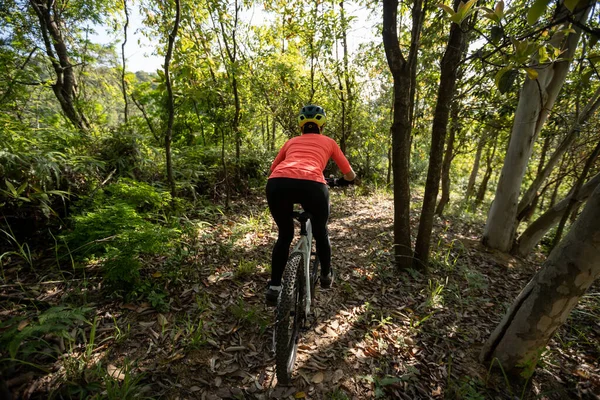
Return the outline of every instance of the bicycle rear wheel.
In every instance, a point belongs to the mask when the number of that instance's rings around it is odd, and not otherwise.
[[[310,274],[310,287],[311,299],[311,303],[314,303],[316,282],[317,282],[318,277],[318,273],[320,264],[320,261],[317,255],[315,254],[313,259],[311,263]]]
[[[285,268],[282,281],[282,290],[277,310],[276,335],[275,339],[276,365],[276,370],[278,382],[283,384],[287,384],[291,382],[291,377],[297,354],[298,339],[300,328],[302,323],[304,290],[304,257],[303,253],[297,252],[291,255]]]

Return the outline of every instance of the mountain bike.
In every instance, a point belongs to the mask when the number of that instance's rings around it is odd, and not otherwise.
[[[308,212],[294,211],[293,216],[300,224],[300,238],[291,252],[284,270],[282,280],[282,288],[278,301],[276,312],[276,323],[273,337],[276,360],[276,371],[278,382],[282,384],[290,383],[296,359],[298,347],[300,330],[306,327],[307,318],[314,302],[315,287],[318,279],[319,261],[318,256],[312,250],[312,229],[310,220],[311,216]],[[339,186],[336,179],[328,178],[327,183],[330,187]]]

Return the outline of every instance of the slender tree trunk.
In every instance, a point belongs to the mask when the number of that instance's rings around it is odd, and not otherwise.
[[[343,57],[344,71],[344,77],[346,96],[346,100],[343,105],[344,115],[343,143],[340,143],[340,145],[342,152],[346,153],[347,139],[352,133],[352,113],[354,100],[353,97],[353,92],[350,78],[347,36],[347,31],[348,23],[345,17],[344,8],[344,2],[343,0],[339,3],[340,7],[342,28]]]
[[[135,106],[141,111],[145,121],[150,131],[157,142],[161,142],[159,136],[154,128],[152,123],[144,107],[138,100],[132,92],[131,94],[131,98]]]
[[[411,68],[418,51],[418,45],[423,19],[423,4],[421,0],[413,0],[411,43],[408,59],[404,58],[400,49],[397,30],[397,16],[398,0],[383,0],[383,41],[388,64],[393,77],[394,85],[393,121],[391,129],[392,139],[392,162],[394,193],[394,250],[396,266],[401,269],[408,268],[412,265],[412,250],[410,228],[410,199],[409,168],[411,127],[410,122],[410,110],[412,109],[411,82],[416,71]]]
[[[480,163],[481,156],[486,140],[481,136],[479,139],[474,162],[469,178],[466,192],[465,197],[465,201],[468,201],[473,194]]]
[[[458,102],[454,102],[452,112],[452,124],[446,145],[446,149],[444,154],[444,158],[442,164],[441,186],[442,190],[441,198],[436,209],[435,214],[442,216],[444,209],[449,202],[450,196],[450,187],[451,183],[450,178],[450,173],[451,163],[454,157],[454,146],[456,134],[460,127],[458,120]]]
[[[55,2],[48,2],[41,0],[30,0],[29,2],[38,18],[45,48],[55,73],[56,81],[52,86],[53,91],[58,101],[65,116],[75,127],[84,132],[86,132],[90,129],[90,125],[86,117],[76,106],[77,89],[77,82],[73,65],[71,62],[64,35],[60,28],[65,25],[61,19],[61,12],[55,9],[57,6]]]
[[[600,152],[600,140],[591,154],[588,158],[585,165],[583,170],[580,175],[575,184],[572,197],[567,206],[560,221],[552,244],[552,249],[559,243],[565,226],[568,220],[570,214],[572,210],[575,206],[577,202],[576,198],[593,164],[597,158]]]
[[[484,174],[483,178],[478,190],[475,201],[476,207],[483,202],[487,190],[487,186],[492,174],[493,170],[492,165],[493,165],[493,161],[497,147],[498,137],[496,137],[493,145],[492,149],[490,149],[488,154],[486,158],[486,170]]]
[[[225,207],[229,209],[230,199],[229,180],[227,167],[226,163],[225,144],[225,130],[221,128],[220,130],[222,139],[221,156],[223,171],[224,177],[226,201],[225,202]],[[217,129],[215,126],[215,130]]]
[[[433,221],[441,174],[444,148],[451,105],[455,91],[458,68],[462,55],[462,51],[464,47],[465,35],[459,24],[452,23],[447,47],[441,62],[441,70],[436,107],[434,113],[428,171],[422,208],[415,248],[415,255],[414,268],[427,270],[428,264],[431,238],[433,226]],[[455,11],[458,7],[460,0],[454,0]]]
[[[503,370],[513,374],[520,373],[530,376],[541,354],[556,331],[565,321],[582,296],[600,274],[600,186],[596,186],[582,213],[568,234],[551,253],[541,269],[521,292],[484,346],[480,357],[482,361],[489,363],[496,359],[502,366]]]
[[[560,61],[544,66],[539,67],[537,80],[526,79],[520,95],[508,149],[496,191],[495,197],[488,214],[482,241],[484,245],[506,252],[510,250],[515,235],[518,201],[522,182],[531,154],[533,146],[562,87],[569,69],[570,61],[574,54],[582,30],[574,24],[572,28],[576,31],[565,36],[565,30],[572,27],[569,21],[563,26],[564,30],[559,29],[551,40],[552,44],[563,51],[561,59],[567,61]],[[583,8],[578,11],[574,18],[578,22],[586,22],[591,7],[588,0]],[[570,13],[562,4],[556,18],[561,18]]]
[[[127,5],[127,0],[123,0],[124,11],[125,15],[124,36],[124,40],[122,46],[122,64],[121,85],[122,93],[124,101],[124,121],[127,126],[128,123],[128,103],[127,92],[126,71],[126,62],[125,49],[127,42],[127,33],[129,22],[129,17]]]
[[[537,219],[528,226],[526,230],[522,233],[516,241],[511,251],[512,254],[524,257],[528,255],[550,229],[557,224],[560,220],[570,202],[574,200],[578,204],[583,203],[590,195],[595,188],[600,185],[600,173],[598,173],[582,186],[575,197],[572,189],[566,198],[553,205]]]
[[[174,98],[172,84],[170,74],[170,62],[172,57],[174,45],[177,36],[180,20],[180,0],[175,0],[176,8],[176,12],[174,25],[168,39],[168,46],[164,64],[165,80],[168,95],[167,104],[168,117],[165,138],[166,166],[167,170],[167,177],[173,200],[176,196],[176,188],[173,174],[172,157],[171,145],[172,143],[172,133],[175,113],[174,104]]]
[[[237,31],[239,19],[239,13],[240,7],[237,0],[236,0],[234,5],[235,9],[233,27],[231,34],[232,45],[230,48],[224,26],[223,19],[220,15],[219,20],[223,41],[229,60],[229,66],[228,70],[231,80],[235,106],[234,117],[232,123],[232,129],[235,137],[236,155],[236,163],[238,166],[238,174],[241,155],[241,132],[239,127],[241,112],[241,102],[238,88],[237,71],[237,53],[238,49],[237,40]]]
[[[571,146],[578,135],[582,126],[593,116],[600,106],[600,88],[598,88],[592,97],[588,102],[567,134],[556,149],[543,169],[539,171],[534,180],[524,194],[518,206],[518,214],[522,214],[532,200],[544,181],[548,178],[562,157]]]
[[[272,131],[271,150],[272,151],[276,150],[275,149],[276,135],[276,130],[275,117],[273,117],[273,122],[271,127]]]

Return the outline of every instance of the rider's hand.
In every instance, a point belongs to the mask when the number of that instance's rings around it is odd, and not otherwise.
[[[342,177],[335,179],[335,186],[345,187],[353,183],[353,181],[349,181],[345,179]]]

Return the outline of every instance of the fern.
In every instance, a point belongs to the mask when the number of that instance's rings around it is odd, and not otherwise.
[[[49,334],[71,340],[69,333],[72,328],[80,323],[89,323],[86,315],[93,309],[86,307],[72,308],[64,306],[57,306],[49,309],[39,314],[36,320],[29,323],[24,317],[14,318],[5,322],[0,325],[0,331],[3,331],[0,337],[0,347],[8,350],[9,355],[12,359],[16,359],[19,352],[26,358],[40,349],[49,347],[44,337]]]

